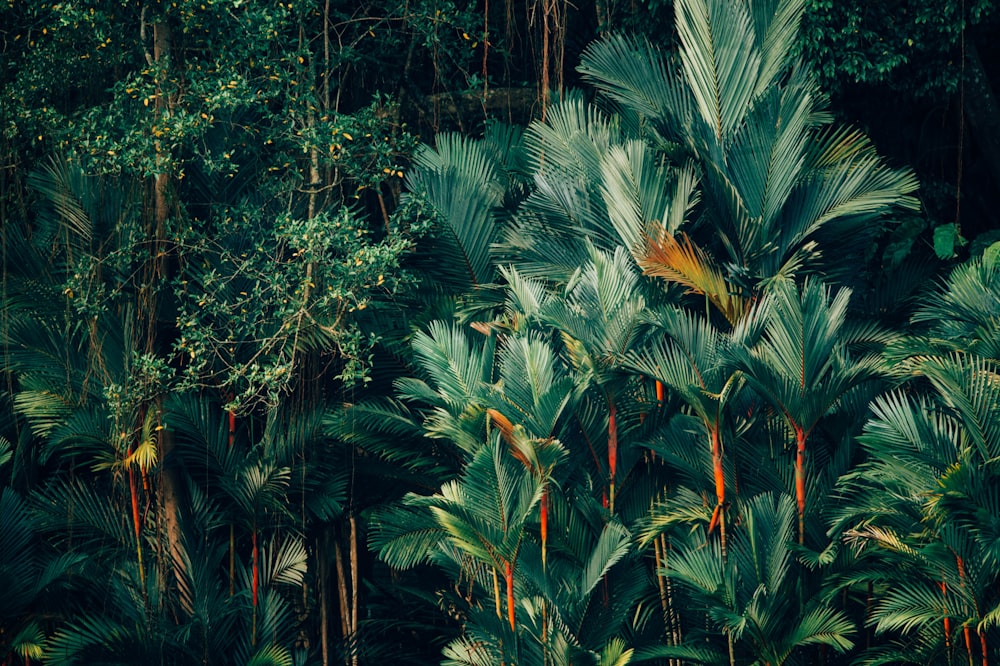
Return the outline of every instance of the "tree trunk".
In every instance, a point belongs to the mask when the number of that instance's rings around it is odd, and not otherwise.
[[[796,437],[796,457],[795,478],[798,518],[799,544],[804,544],[804,515],[806,507],[806,493],[805,470],[804,471],[805,459],[806,434],[800,426],[793,424]]]
[[[329,666],[329,627],[328,592],[329,578],[328,561],[325,556],[317,557],[318,565],[318,589],[320,608],[320,630],[322,666]],[[328,551],[328,537],[325,527],[317,541],[317,553],[323,555]]]
[[[723,559],[725,559],[727,552],[727,547],[725,517],[725,483],[721,444],[720,425],[716,424],[705,424],[710,429],[714,480],[717,503],[709,525],[709,533],[718,523],[720,531],[720,540]]]
[[[258,546],[258,536],[256,524],[255,523],[252,534],[252,623],[251,644],[256,646],[257,626],[258,592],[259,579]]]
[[[350,532],[350,555],[351,577],[351,611],[350,624],[351,648],[351,666],[358,666],[359,659],[357,646],[358,636],[359,599],[359,571],[357,522],[355,516],[352,512],[349,518]]]
[[[335,564],[338,586],[338,597],[341,622],[341,629],[342,637],[346,640],[350,633],[348,591],[348,584],[344,567],[342,550],[339,539],[335,538],[334,543]]]
[[[617,465],[618,437],[615,399],[609,396],[608,451],[609,485],[609,512],[614,515],[615,489],[616,491],[615,480]]]
[[[541,545],[541,554],[543,573],[546,569],[547,563],[547,548],[548,526],[548,487],[546,482],[543,486],[540,501],[540,519]]]
[[[151,278],[146,282],[148,291],[146,304],[147,332],[147,354],[156,352],[157,310],[153,285],[167,278],[166,250],[169,207],[168,189],[170,181],[166,163],[167,159],[159,141],[155,141],[157,170],[153,178],[153,213],[154,233],[153,254],[151,258]],[[161,429],[158,433],[158,442],[160,469],[160,512],[165,525],[169,559],[167,566],[173,570],[176,578],[183,574],[177,569],[183,561],[183,551],[179,504],[179,478],[172,459],[173,445],[173,435],[168,429]],[[172,34],[165,18],[159,17],[153,25],[153,61],[159,65],[167,65],[172,45]],[[165,74],[161,71],[158,77],[155,104],[156,122],[170,112],[165,83]]]
[[[508,617],[510,627],[513,632],[516,626],[515,603],[513,581],[513,564],[509,561],[505,561],[505,573],[507,597]]]
[[[165,428],[158,432],[158,444],[160,459],[160,511],[164,523],[167,542],[167,555],[169,561],[165,563],[174,573],[175,578],[179,578],[184,574],[179,568],[184,559],[183,555],[184,551],[179,514],[179,499],[177,474],[173,466],[173,433]]]
[[[141,524],[139,512],[137,483],[135,476],[135,469],[130,463],[128,470],[132,517],[136,542],[137,563],[139,570],[140,580],[144,598],[146,594],[145,575],[143,560],[141,537]],[[130,457],[132,453],[131,449],[128,454]]]

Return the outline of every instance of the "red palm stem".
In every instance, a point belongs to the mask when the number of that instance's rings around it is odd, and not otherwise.
[[[507,592],[508,618],[511,630],[515,630],[516,625],[515,612],[515,606],[513,582],[513,567],[511,561],[505,561],[505,573]]]

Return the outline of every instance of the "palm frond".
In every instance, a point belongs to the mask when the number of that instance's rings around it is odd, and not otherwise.
[[[529,278],[523,275],[513,266],[504,266],[499,269],[506,283],[505,315],[514,327],[520,327],[525,320],[530,321],[538,317],[544,307],[554,296],[542,280]]]
[[[872,611],[871,622],[878,632],[898,630],[907,633],[935,624],[939,624],[947,615],[946,605],[939,589],[933,589],[920,582],[899,581],[892,589],[886,591],[876,604]]]
[[[656,238],[650,237],[638,262],[645,274],[675,282],[687,288],[688,292],[704,296],[720,311],[730,324],[734,324],[742,318],[747,303],[736,286],[729,283],[720,269],[715,266],[707,254],[695,245],[686,234],[681,234],[682,241],[670,235],[664,234]]]
[[[664,120],[668,117],[685,118],[685,109],[693,109],[689,92],[683,84],[680,74],[671,67],[667,56],[654,47],[649,41],[635,39],[613,33],[591,44],[583,52],[578,70],[584,78],[601,92],[622,105],[648,118]]]
[[[675,7],[677,27],[682,47],[680,53],[686,78],[703,122],[712,129],[720,143],[727,140],[732,131],[742,122],[755,90],[761,64],[761,56],[756,44],[753,22],[745,5],[715,0],[678,0]]]
[[[573,391],[573,379],[568,376],[551,346],[541,339],[533,336],[515,338],[508,341],[498,355],[501,382],[495,396],[499,401],[498,406],[505,415],[509,413],[508,406],[516,411],[515,421],[525,427],[530,436],[544,439],[555,435],[557,426],[571,400]]]
[[[788,66],[789,56],[798,35],[800,21],[804,10],[804,3],[800,0],[757,0],[750,5],[754,23],[755,33],[761,54],[761,63],[754,94],[755,99],[764,93],[770,86],[774,85]]]
[[[305,544],[301,539],[293,537],[286,537],[281,540],[275,539],[261,548],[260,563],[261,583],[266,586],[275,585],[300,586],[307,571],[307,554]]]
[[[663,645],[638,649],[631,663],[640,663],[650,661],[654,661],[658,663],[663,659],[675,659],[680,660],[684,663],[703,664],[709,666],[722,666],[729,663],[729,659],[724,651],[702,646],[689,644],[675,646]]]
[[[631,551],[631,536],[624,526],[614,522],[609,522],[603,529],[591,554],[584,566],[579,584],[579,594],[581,598],[590,594],[611,568]]]
[[[251,657],[247,662],[247,666],[293,666],[294,662],[293,655],[286,647],[270,644],[261,648],[255,653]]]
[[[786,639],[786,644],[790,649],[811,645],[823,645],[831,647],[838,653],[843,653],[854,647],[854,643],[850,638],[856,631],[856,627],[843,612],[831,608],[819,607],[810,610],[804,614]]]
[[[501,204],[505,188],[492,157],[480,143],[455,134],[446,134],[438,136],[436,149],[425,147],[414,156],[414,168],[407,172],[407,185],[410,190],[421,194],[435,208],[440,226],[439,239],[444,245],[441,251],[434,252],[435,262],[427,262],[427,270],[454,285],[454,292],[463,291],[468,287],[492,283],[495,271],[490,248],[498,233],[496,210]],[[440,261],[445,256],[449,261]]]
[[[432,380],[436,391],[450,407],[461,410],[484,393],[484,383],[491,381],[492,367],[492,348],[487,346],[481,347],[472,344],[461,330],[454,326],[449,326],[442,322],[431,322],[427,333],[419,332],[414,335],[412,341],[413,350],[420,367]]]
[[[430,561],[431,554],[446,536],[446,532],[427,509],[426,500],[417,500],[417,496],[409,496],[402,505],[385,507],[375,511],[369,524],[369,546],[391,567],[405,570]]]
[[[997,401],[997,393],[1000,386],[1000,372],[991,360],[979,358],[967,358],[959,353],[946,357],[932,357],[918,360],[916,366],[918,372],[927,377],[937,390],[945,404],[954,409],[962,422],[964,433],[970,437],[983,461],[1000,459],[1000,405]]]

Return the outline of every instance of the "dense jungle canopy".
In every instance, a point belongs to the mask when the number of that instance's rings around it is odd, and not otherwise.
[[[1000,12],[991,0],[525,0],[64,0],[0,0],[0,210],[2,265],[0,436],[0,658],[3,664],[468,665],[1000,664],[1000,83]]]

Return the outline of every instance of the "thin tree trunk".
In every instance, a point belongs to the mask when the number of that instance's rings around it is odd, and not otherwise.
[[[137,562],[144,599],[146,595],[145,578],[141,539],[141,523],[139,514],[138,499],[138,493],[134,467],[130,463],[129,468],[129,482],[132,516],[136,541]],[[127,455],[132,456],[132,449]]]
[[[328,536],[325,527],[319,538],[317,552],[322,555],[317,558],[318,562],[320,617],[321,626],[320,631],[322,666],[329,666],[329,631],[328,624],[329,620],[328,597],[329,573],[327,559],[324,555],[327,551],[328,543]]]
[[[798,513],[798,530],[799,544],[804,544],[804,517],[806,506],[805,452],[806,446],[806,433],[799,425],[793,424],[796,437],[796,457],[795,478],[796,494]]]
[[[357,523],[355,516],[352,512],[349,518],[350,530],[350,554],[351,576],[351,656],[352,666],[358,666],[358,650],[357,641],[359,606],[359,572]]]
[[[548,486],[547,483],[543,485],[540,503],[540,515],[541,549],[542,567],[544,572],[547,566],[547,547],[548,525]]]
[[[717,424],[707,424],[710,430],[713,466],[713,473],[717,503],[709,525],[709,533],[717,523],[720,529],[720,541],[722,554],[724,561],[727,553],[727,547],[725,517],[725,483],[721,444],[720,428]]]
[[[550,104],[550,78],[549,74],[550,70],[550,40],[551,36],[549,4],[551,0],[541,0],[542,6],[542,58],[541,69],[542,69],[540,82],[541,88],[541,121],[545,123],[548,105]]]
[[[683,642],[683,638],[679,614],[675,607],[673,593],[671,577],[666,574],[665,579],[666,587],[667,603],[670,625],[671,644],[677,646]],[[663,564],[666,568],[668,555],[671,548],[665,535],[661,534],[659,538],[661,551],[663,555]],[[674,666],[681,666],[681,660],[676,659],[672,661]]]
[[[950,651],[951,645],[951,630],[950,617],[948,616],[947,599],[947,584],[943,577],[940,584],[943,602],[942,609],[944,617],[943,622],[945,644],[946,650]]]
[[[495,609],[498,619],[502,619],[503,615],[502,610],[500,586],[499,585],[499,577],[497,569],[494,567],[492,570],[494,593]]]
[[[483,43],[483,49],[481,75],[483,80],[483,94],[484,102],[488,92],[488,65],[487,61],[490,42],[489,41],[489,10],[490,12],[489,0],[484,0],[484,9],[483,13],[484,19],[483,35],[482,39]]]
[[[258,550],[258,537],[256,524],[255,522],[252,532],[252,623],[251,644],[256,646],[257,626],[258,589],[259,581]]]
[[[618,433],[615,401],[614,397],[609,397],[608,452],[609,484],[609,512],[614,515],[614,507],[616,487],[615,481],[617,465],[618,441]]]
[[[230,523],[229,530],[229,597],[234,596],[235,592],[235,526]],[[234,410],[228,410],[228,425],[229,429],[228,438],[228,447],[231,449],[234,443],[235,429],[235,420],[236,416]]]
[[[661,570],[666,567],[666,559],[662,549],[660,537],[658,536],[654,541],[654,572],[656,576],[658,585],[658,590],[665,633],[671,645],[674,645],[673,638],[673,629],[669,611],[667,596],[665,577]],[[669,662],[673,664],[673,658]]]
[[[970,666],[974,666],[974,654],[972,645],[971,628],[967,620],[963,625],[963,635],[968,657],[968,662]],[[966,586],[966,573],[963,559],[956,553],[955,555],[957,568],[959,575],[961,587],[964,589]]]
[[[505,561],[505,572],[507,596],[508,618],[511,630],[514,631],[516,627],[515,605],[513,579],[513,564],[509,561]]]
[[[335,561],[335,565],[338,583],[338,596],[341,624],[341,630],[342,636],[346,639],[350,634],[349,611],[349,607],[347,587],[342,551],[339,539],[335,539],[334,543]]]

